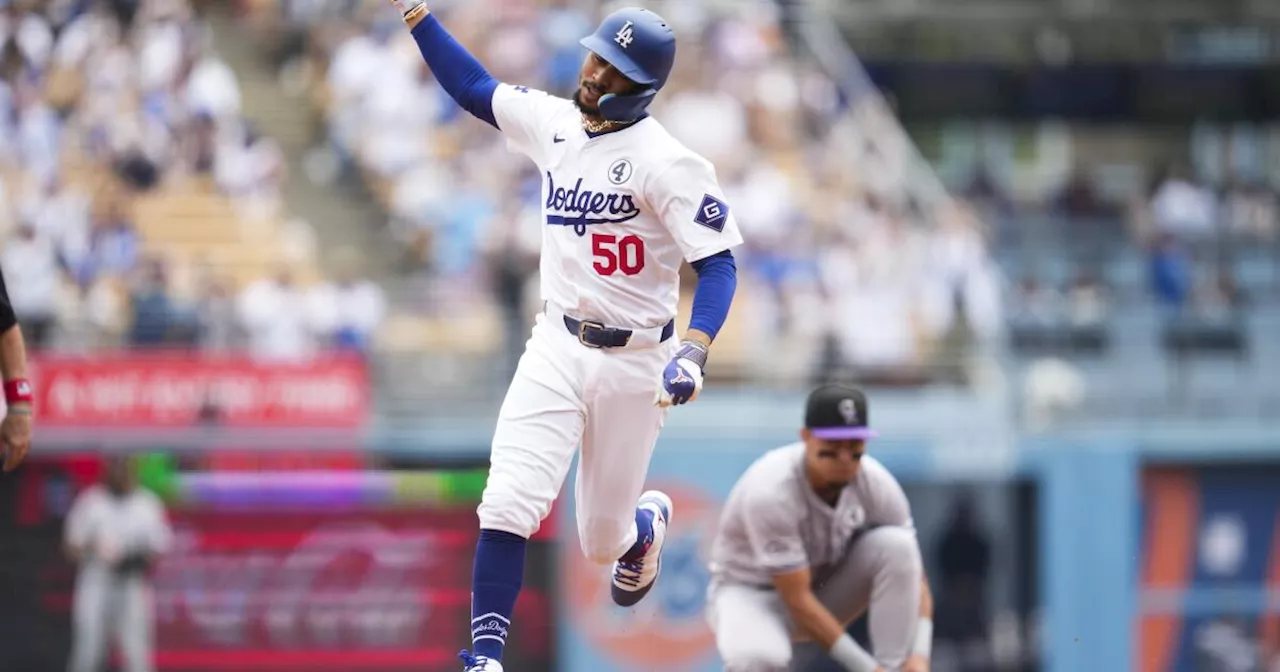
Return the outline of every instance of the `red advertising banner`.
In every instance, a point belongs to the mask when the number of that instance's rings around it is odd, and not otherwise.
[[[303,363],[266,363],[239,356],[219,357],[185,354],[96,353],[91,357],[33,356],[31,376],[35,385],[41,425],[47,427],[185,427],[212,421],[231,427],[359,428],[369,416],[370,394],[366,365],[359,358],[331,356]]]
[[[470,560],[477,533],[472,506],[453,509],[364,511],[360,513],[261,511],[247,513],[174,511],[172,518],[176,534],[174,551],[164,557],[154,573],[157,662],[159,669],[313,669],[316,665],[345,670],[453,669],[458,647],[468,641]]]
[[[155,637],[154,663],[159,672],[298,672],[318,670],[353,672],[451,672],[461,668],[455,654],[470,644],[470,580],[473,550],[479,533],[473,501],[406,504],[293,505],[283,498],[273,501],[170,502],[166,512],[174,531],[174,544],[150,574]],[[56,457],[33,455],[10,478],[0,478],[0,592],[0,670],[65,670],[73,636],[71,617],[76,571],[63,552],[64,517],[75,494],[96,480],[100,465],[93,454]],[[524,586],[513,616],[521,625],[513,630],[506,651],[510,669],[532,672],[556,671],[555,588],[555,540],[535,538],[528,544]]]

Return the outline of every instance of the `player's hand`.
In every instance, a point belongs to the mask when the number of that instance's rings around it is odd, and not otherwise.
[[[665,368],[662,375],[662,382],[655,404],[660,407],[666,407],[684,404],[696,399],[703,386],[703,362],[705,362],[707,352],[704,346],[687,340]]]
[[[3,472],[10,472],[17,468],[24,458],[29,450],[32,436],[32,418],[29,405],[17,405],[8,411],[0,425],[0,449],[4,454]]]
[[[912,654],[905,662],[900,672],[929,672],[930,666],[928,658],[920,654]]]

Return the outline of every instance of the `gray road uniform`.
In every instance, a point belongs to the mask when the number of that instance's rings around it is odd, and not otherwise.
[[[97,672],[103,665],[109,635],[117,635],[125,672],[150,672],[153,668],[153,621],[149,587],[146,576],[140,572],[122,572],[115,569],[118,560],[138,551],[163,553],[171,543],[172,533],[159,498],[152,492],[139,487],[121,496],[114,495],[103,485],[94,485],[79,495],[72,505],[65,526],[65,543],[83,551],[74,591],[73,616],[73,645],[68,668],[70,672]]]
[[[908,501],[899,483],[875,458],[863,455],[859,474],[842,492],[834,508],[820,499],[804,475],[804,443],[797,443],[772,450],[757,460],[742,476],[727,499],[711,554],[712,581],[708,595],[708,618],[716,636],[717,647],[728,672],[765,672],[806,669],[822,652],[814,642],[792,648],[794,643],[805,642],[808,636],[795,628],[781,599],[772,586],[772,576],[809,566],[815,595],[840,622],[849,623],[870,607],[869,625],[873,656],[889,671],[898,668],[910,654],[920,610],[922,563]]]

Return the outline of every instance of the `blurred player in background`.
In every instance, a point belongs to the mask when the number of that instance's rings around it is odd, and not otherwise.
[[[162,503],[153,492],[137,486],[131,463],[126,457],[113,456],[109,459],[103,482],[86,489],[73,502],[66,521],[65,542],[69,556],[78,567],[73,606],[73,643],[68,672],[99,672],[106,653],[109,633],[116,636],[126,672],[148,672],[153,670],[153,617],[148,573],[156,559],[170,546],[172,534]]]
[[[481,534],[475,557],[472,592],[472,652],[460,654],[468,670],[498,671],[523,573],[525,545],[551,510],[576,451],[581,446],[576,492],[579,539],[586,558],[603,565],[613,564],[612,599],[621,606],[633,606],[647,594],[657,578],[664,535],[673,513],[671,501],[663,492],[642,491],[652,452],[669,406],[692,402],[700,391],[709,348],[726,317],[736,286],[736,265],[729,250],[743,241],[709,162],[680,144],[644,110],[669,77],[675,58],[675,34],[661,17],[644,9],[626,8],[609,15],[581,44],[588,50],[572,100],[497,82],[439,23],[421,0],[394,0],[437,81],[462,108],[504,133],[510,148],[531,158],[541,171],[544,219],[540,269],[543,306],[501,409],[491,449],[491,468],[479,511]],[[699,276],[691,317],[681,342],[674,340],[680,266],[687,260]]]
[[[829,384],[813,391],[808,398],[801,442],[775,449],[761,457],[742,475],[726,501],[712,552],[708,615],[727,672],[767,672],[808,669],[823,650],[849,672],[924,672],[928,671],[932,628],[932,603],[908,501],[899,483],[876,459],[866,455],[866,441],[876,435],[868,426],[867,400],[860,390]],[[873,654],[866,651],[845,631],[847,626],[867,609]],[[793,651],[793,641],[806,643]]]
[[[11,304],[2,271],[0,274],[0,373],[3,377],[3,386],[6,409],[5,416],[0,426],[0,451],[3,455],[3,471],[10,472],[17,468],[29,450],[32,436],[32,412],[33,392],[31,384],[27,377],[27,360],[25,342],[18,319]]]

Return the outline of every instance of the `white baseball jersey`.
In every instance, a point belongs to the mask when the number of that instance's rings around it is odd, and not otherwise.
[[[755,461],[739,479],[726,501],[711,554],[710,570],[717,580],[771,586],[773,575],[806,567],[813,568],[815,578],[842,560],[855,533],[867,528],[889,525],[914,529],[908,500],[896,478],[879,462],[869,455],[862,456],[858,476],[843,489],[834,508],[823,501],[808,482],[804,470],[805,445],[799,442],[772,450]]]
[[[742,244],[742,236],[708,161],[679,143],[651,116],[624,130],[591,136],[583,130],[581,114],[572,101],[523,86],[499,85],[492,100],[495,118],[511,149],[531,157],[542,174],[542,211],[544,222],[540,268],[542,299],[566,314],[620,328],[659,328],[675,317],[679,295],[679,270],[682,260],[693,262]]]
[[[123,497],[116,497],[103,485],[98,484],[86,489],[74,501],[66,519],[64,537],[68,545],[86,549],[85,568],[101,566],[100,555],[107,554],[117,556],[143,550],[162,553],[168,549],[172,538],[172,532],[165,515],[163,505],[155,494],[145,488],[137,487]]]

